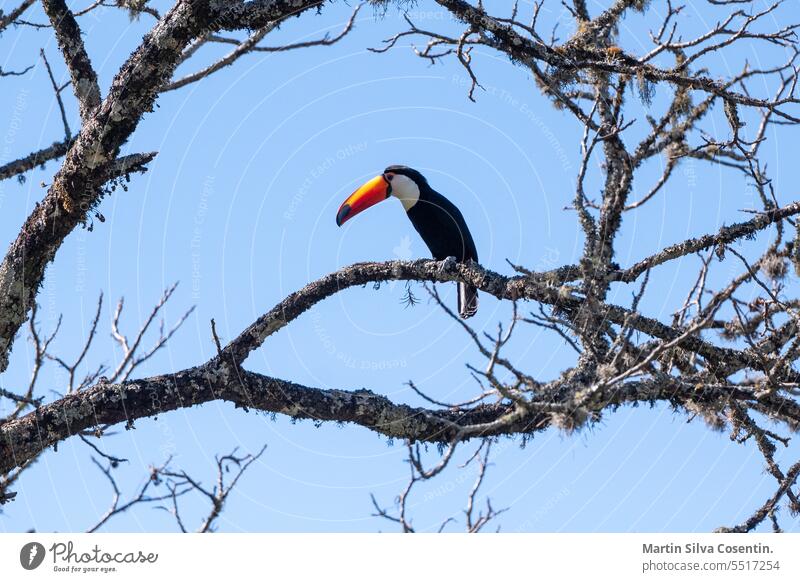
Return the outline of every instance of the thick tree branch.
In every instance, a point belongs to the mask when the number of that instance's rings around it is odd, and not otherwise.
[[[65,0],[42,0],[43,7],[54,29],[58,43],[63,55],[72,80],[72,86],[78,102],[81,118],[84,122],[88,120],[93,110],[100,104],[101,97],[96,73],[84,46],[80,28],[74,16],[67,6]]]
[[[724,402],[732,398],[745,402],[757,401],[754,391],[723,384],[699,384],[689,378],[630,381],[607,387],[580,384],[581,380],[568,374],[541,389],[541,396],[534,395],[529,403],[501,401],[495,404],[443,410],[431,410],[398,404],[367,390],[345,391],[313,388],[243,370],[240,363],[267,338],[323,299],[345,288],[370,282],[398,279],[440,281],[465,280],[500,298],[527,298],[552,302],[559,299],[559,292],[526,276],[507,278],[476,266],[424,260],[420,261],[357,264],[327,276],[294,293],[255,322],[208,363],[172,374],[112,384],[103,382],[80,392],[74,393],[0,426],[0,474],[19,466],[48,447],[72,435],[94,427],[125,422],[219,399],[230,401],[240,406],[317,420],[355,423],[390,437],[424,441],[447,442],[477,436],[533,432],[574,414],[585,420],[611,406],[627,403],[662,400],[690,407],[692,402]],[[774,395],[759,400],[760,411],[791,424],[800,423],[800,406]],[[723,358],[762,360],[737,351],[714,348],[692,335],[673,342]],[[608,315],[635,328],[646,326],[620,307],[608,307]],[[679,333],[665,324],[666,335]],[[556,393],[566,394],[565,399],[552,400]],[[566,304],[581,303],[576,298]]]
[[[237,371],[212,363],[176,373],[114,384],[100,383],[89,389],[68,395],[19,419],[0,425],[0,473],[7,472],[39,454],[44,449],[87,429],[124,422],[129,427],[138,419],[217,400],[229,401],[240,407],[284,414],[293,418],[354,423],[389,437],[418,441],[448,443],[462,438],[536,432],[549,427],[558,416],[550,402],[534,403],[528,411],[509,422],[505,421],[515,405],[503,402],[461,409],[433,410],[394,403],[384,396],[365,390],[328,390],[310,387],[248,371]],[[608,407],[627,403],[662,401],[683,404],[694,402],[725,402],[732,397],[744,402],[754,400],[753,395],[745,391],[711,386],[700,389],[694,384],[673,380],[658,384],[651,381],[629,382],[606,392],[593,394],[589,410],[599,412]],[[786,408],[782,413],[800,423],[800,410]]]

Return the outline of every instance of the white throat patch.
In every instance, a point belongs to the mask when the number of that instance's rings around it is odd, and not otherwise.
[[[410,178],[401,174],[395,174],[391,182],[392,191],[392,195],[400,200],[407,213],[418,201],[420,197],[420,192],[416,183]]]

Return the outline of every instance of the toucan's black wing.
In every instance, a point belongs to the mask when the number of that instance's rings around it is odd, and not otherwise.
[[[478,255],[474,241],[461,212],[453,203],[437,192],[429,188],[422,192],[419,201],[408,210],[408,217],[430,250],[433,257],[439,261],[451,256],[461,262],[471,260],[478,262]]]
[[[420,200],[408,210],[408,217],[430,250],[433,257],[438,260],[453,256],[460,262],[471,260],[478,262],[477,248],[461,211],[445,197],[431,189],[421,190]],[[477,312],[478,304],[478,290],[473,286],[459,281],[458,298],[459,315],[463,318],[469,318]]]

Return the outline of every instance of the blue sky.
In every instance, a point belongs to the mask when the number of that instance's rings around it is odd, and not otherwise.
[[[476,92],[477,104],[467,100],[468,76],[454,59],[430,67],[404,43],[384,55],[367,52],[403,26],[394,8],[381,18],[365,7],[352,34],[335,46],[283,53],[250,55],[213,77],[161,97],[123,150],[160,152],[147,173],[105,199],[99,209],[106,221],[70,235],[50,269],[39,297],[42,329],[50,330],[61,312],[65,318],[55,351],[71,357],[84,339],[101,290],[106,300],[90,364],[115,363],[120,353],[108,330],[115,302],[125,296],[124,326],[132,333],[167,286],[181,282],[164,313],[168,325],[194,304],[195,312],[166,348],[138,371],[142,375],[168,372],[203,362],[215,353],[208,320],[215,317],[221,337],[228,340],[290,292],[335,269],[357,261],[429,256],[396,201],[386,201],[339,229],[334,222],[337,207],[354,188],[393,162],[414,166],[464,211],[485,267],[510,274],[506,259],[540,271],[577,260],[583,240],[570,205],[579,164],[582,129],[571,116],[552,107],[538,92],[529,75],[490,50],[475,51],[475,67],[486,90]],[[512,507],[498,522],[505,531],[703,531],[740,522],[772,493],[774,480],[765,473],[759,452],[662,405],[622,409],[574,435],[551,429],[524,444],[511,438],[496,443],[493,465],[482,490],[497,507]],[[148,466],[174,454],[174,464],[208,484],[214,479],[214,454],[269,448],[243,479],[218,524],[221,531],[392,531],[394,525],[371,516],[370,493],[388,507],[409,476],[404,447],[357,426],[315,425],[213,403],[145,420],[102,441],[107,451],[131,460],[114,472],[128,495],[146,478]],[[423,404],[404,384],[409,380],[438,399],[453,401],[476,394],[476,386],[464,364],[484,364],[465,333],[426,299],[411,309],[403,306],[404,283],[341,292],[272,337],[247,362],[248,368],[321,388],[369,388],[396,401]],[[625,218],[615,260],[625,266],[669,244],[747,217],[740,210],[758,207],[751,187],[735,172],[688,161],[653,202]],[[1,509],[0,531],[65,531],[86,529],[106,509],[112,493],[81,441],[67,441],[42,457],[19,484],[17,500]],[[4,70],[37,64],[26,76],[3,79],[0,155],[3,162],[62,139],[61,119],[37,50],[45,50],[58,78],[67,79],[59,51],[48,30],[8,29],[0,38]],[[102,91],[153,21],[147,17],[131,22],[119,11],[108,9],[81,19],[87,48],[99,73]],[[428,531],[450,516],[459,517],[475,471],[452,468],[420,490],[410,503],[415,527]],[[575,359],[559,336],[539,329],[522,329],[507,354],[538,379],[553,378]],[[0,243],[9,244],[59,165],[53,162],[28,174],[25,183],[0,182]],[[655,272],[641,311],[667,320],[682,302],[697,270],[693,257]],[[353,7],[338,1],[318,15],[306,14],[263,41],[269,46],[339,32]],[[781,203],[791,202],[799,172],[789,157],[789,129],[771,130],[763,151]],[[167,513],[143,506],[110,522],[108,531],[174,531],[174,522]],[[0,379],[3,388],[17,389],[28,380],[31,350],[24,337],[16,341],[11,370]],[[667,88],[659,88],[649,108],[632,96],[629,117],[641,121],[624,136],[631,144],[642,133],[644,116],[663,109]],[[511,314],[509,307],[484,294],[475,327],[491,331]],[[421,27],[458,30],[434,3],[422,2],[410,12]],[[743,61],[780,58],[761,48],[734,50],[718,70],[737,70]],[[639,52],[644,29],[639,16],[624,20],[622,45]],[[637,175],[633,198],[648,192],[664,161],[659,158]],[[63,373],[51,365],[43,370],[41,389],[53,396],[63,387]],[[718,16],[689,7],[683,21],[689,31],[699,31]],[[569,20],[554,1],[542,19],[561,22],[560,35],[569,35]],[[200,499],[185,499],[184,513],[191,528],[205,509]],[[717,111],[704,125],[709,133],[727,137],[725,118]],[[186,74],[223,53],[211,47],[179,71]],[[740,266],[728,261],[713,266],[710,279],[720,281]],[[629,304],[632,288],[619,286],[611,293],[614,302]],[[750,256],[768,243],[766,235],[741,247]],[[78,128],[77,112],[71,94],[66,99],[73,130]],[[589,175],[589,193],[599,194],[598,170]],[[783,526],[797,531],[800,521],[786,514]],[[800,448],[793,444],[780,458],[796,458]],[[446,300],[455,302],[455,286],[444,286]],[[43,22],[38,6],[27,19]]]

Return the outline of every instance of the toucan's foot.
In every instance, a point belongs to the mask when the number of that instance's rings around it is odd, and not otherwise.
[[[439,268],[440,273],[445,274],[452,272],[458,262],[454,256],[449,256],[443,260]]]

